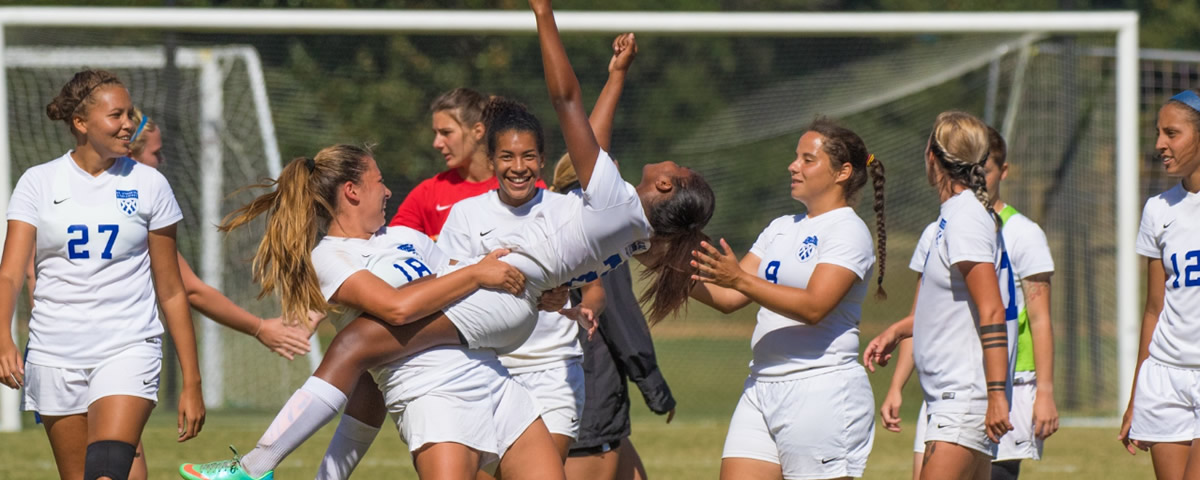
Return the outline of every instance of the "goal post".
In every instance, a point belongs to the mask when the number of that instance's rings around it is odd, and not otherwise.
[[[1115,284],[1107,294],[1115,299],[1115,337],[1118,362],[1115,402],[1119,410],[1127,403],[1136,357],[1139,326],[1138,304],[1139,268],[1134,248],[1140,203],[1138,44],[1138,14],[1130,12],[823,13],[757,12],[594,12],[564,11],[555,13],[559,28],[563,33],[617,33],[627,31],[653,35],[690,36],[802,37],[860,35],[876,36],[934,34],[1025,34],[1032,37],[1057,34],[1085,35],[1098,34],[1115,36],[1114,90],[1112,124],[1105,127],[1115,141],[1113,148],[1114,206]],[[319,34],[530,35],[536,31],[533,15],[526,11],[500,11],[228,9],[0,7],[0,40],[5,27],[48,27],[102,29],[137,25],[141,28],[188,32],[254,34],[282,33]],[[7,97],[0,98],[0,205],[6,208],[12,182]],[[1016,107],[1004,108],[1003,124],[1006,135],[1012,129]],[[7,91],[6,68],[0,68],[0,87]],[[977,65],[988,69],[985,61]]]

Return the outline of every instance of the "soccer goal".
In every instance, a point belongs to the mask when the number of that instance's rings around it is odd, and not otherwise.
[[[612,149],[629,179],[647,162],[671,159],[702,171],[716,190],[719,206],[708,231],[743,252],[771,219],[802,208],[787,196],[785,170],[802,130],[816,115],[829,115],[860,134],[887,169],[889,301],[864,305],[863,336],[868,337],[909,311],[913,277],[904,268],[923,227],[937,216],[937,202],[926,183],[920,155],[937,112],[953,109],[969,111],[1000,129],[1008,140],[1013,169],[1003,197],[1047,229],[1056,261],[1054,312],[1060,379],[1066,368],[1078,368],[1078,392],[1057,389],[1065,415],[1110,417],[1124,408],[1132,380],[1138,337],[1139,268],[1133,246],[1145,190],[1138,132],[1148,117],[1139,92],[1136,12],[900,13],[559,12],[556,17],[586,96],[595,97],[605,80],[613,33],[636,31],[640,48],[618,110]],[[61,45],[67,41],[104,49],[143,47],[165,59],[163,44],[174,44],[177,79],[127,80],[135,99],[154,115],[156,106],[180,99],[166,135],[194,136],[196,148],[176,152],[165,169],[182,204],[196,205],[180,241],[186,255],[239,302],[269,313],[273,299],[256,304],[246,261],[253,249],[235,238],[217,241],[225,256],[210,260],[205,247],[213,220],[246,200],[235,196],[204,210],[199,201],[275,173],[269,159],[314,154],[321,146],[341,142],[377,142],[376,157],[392,191],[391,210],[418,181],[445,168],[430,146],[428,102],[438,93],[462,85],[524,101],[546,126],[549,162],[564,152],[553,111],[546,99],[532,13],[522,11],[337,11],[214,9],[0,8],[8,51]],[[0,195],[4,202],[21,169],[61,154],[68,139],[55,124],[35,137],[19,123],[49,123],[40,112],[66,74],[35,81],[41,90],[22,90],[27,69],[8,62],[0,81],[7,95],[0,104]],[[275,408],[303,378],[270,369],[277,361],[237,355],[263,349],[244,336],[224,331],[220,351],[202,345],[206,398],[215,406]],[[744,377],[749,329],[696,308],[656,328],[656,336],[728,340],[739,348],[725,367],[671,382]],[[224,82],[215,98],[204,92],[204,61],[219,51],[244,52],[214,63],[210,74]],[[1099,334],[1093,339],[1063,335],[1067,320]],[[664,371],[686,372],[688,361],[665,360]],[[220,154],[203,154],[204,138],[222,146]],[[171,94],[148,94],[151,85],[170,90]],[[870,202],[862,201],[858,209],[870,219]],[[220,179],[203,180],[217,164]],[[88,56],[80,65],[106,66]],[[715,355],[697,346],[694,355]],[[1085,359],[1074,367],[1067,355]],[[1107,48],[1108,56],[1087,53]]]

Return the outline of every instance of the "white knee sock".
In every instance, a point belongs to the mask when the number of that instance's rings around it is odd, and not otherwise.
[[[343,414],[323,458],[316,477],[317,480],[341,480],[349,478],[354,469],[367,451],[380,429],[360,421],[351,416]]]
[[[258,477],[276,468],[283,459],[334,417],[347,401],[345,394],[330,384],[316,377],[310,377],[302,387],[289,399],[263,436],[259,439],[256,448],[242,457],[242,466],[252,477]]]

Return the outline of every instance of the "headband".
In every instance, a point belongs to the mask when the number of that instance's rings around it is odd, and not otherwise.
[[[1193,90],[1185,90],[1173,96],[1170,100],[1182,103],[1194,110],[1200,112],[1200,97]]]
[[[134,134],[131,136],[130,141],[131,144],[136,141],[140,134],[141,134],[149,119],[149,116],[143,115],[142,119]]]

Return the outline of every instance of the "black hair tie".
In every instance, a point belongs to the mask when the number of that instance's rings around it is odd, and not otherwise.
[[[305,157],[305,164],[309,172],[312,173],[315,169],[315,163],[313,159],[308,157]]]

